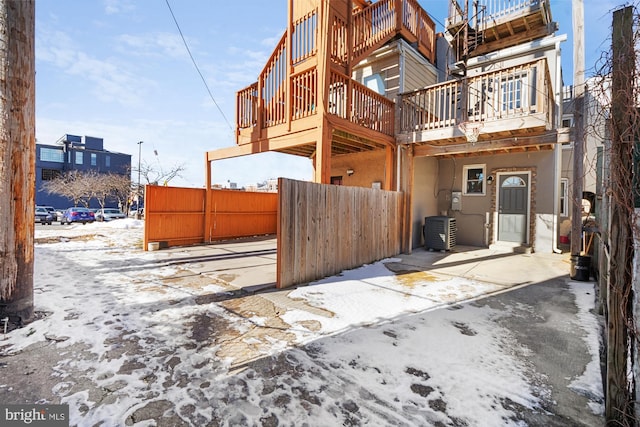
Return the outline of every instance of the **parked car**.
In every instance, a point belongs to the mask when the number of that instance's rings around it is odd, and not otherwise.
[[[129,217],[130,217],[134,218],[138,216],[141,218],[145,217],[144,216],[144,207],[139,207],[141,208],[137,209],[134,207],[135,208],[131,208],[129,212]]]
[[[95,219],[99,221],[108,221],[116,219],[122,219],[126,217],[124,213],[119,210],[121,209],[115,208],[104,208],[102,209],[98,209],[95,214]]]
[[[63,214],[61,220],[60,219],[61,224],[70,224],[74,222],[87,223],[87,222],[91,223],[95,221],[95,216],[93,212],[86,208],[80,207],[73,207],[67,209]]]
[[[48,210],[44,207],[36,206],[35,211],[35,222],[43,224],[46,224],[51,225],[53,221],[53,215],[47,211]]]
[[[54,207],[50,206],[39,206],[45,208],[54,218],[55,220],[55,213],[56,211]]]
[[[55,212],[54,216],[54,220],[60,222],[62,221],[63,214],[65,213],[66,209],[56,209]]]

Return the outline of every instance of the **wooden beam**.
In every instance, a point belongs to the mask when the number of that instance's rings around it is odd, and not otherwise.
[[[418,157],[423,156],[437,156],[467,153],[473,153],[505,150],[507,153],[515,148],[532,147],[543,145],[550,145],[558,143],[558,135],[556,131],[541,135],[507,138],[496,140],[483,142],[479,142],[474,145],[468,143],[464,143],[453,145],[445,145],[441,146],[424,144],[420,145],[415,145],[414,151],[414,155]]]
[[[304,145],[316,140],[318,133],[318,129],[309,129],[302,132],[281,135],[271,139],[265,139],[257,140],[251,143],[234,146],[208,151],[206,154],[209,161],[225,159],[239,157],[247,155],[271,151],[278,151],[283,150],[289,147]]]
[[[387,146],[385,152],[385,178],[384,185],[383,189],[391,191],[393,186],[394,164],[394,150],[391,146]]]
[[[537,29],[513,35],[509,37],[503,38],[496,37],[496,41],[484,43],[477,47],[473,52],[473,56],[482,55],[493,51],[523,43],[539,38],[543,37],[550,34],[549,29],[546,27],[538,27]]]
[[[315,166],[314,177],[314,182],[326,184],[330,184],[331,180],[331,149],[332,127],[328,122],[324,128],[321,137],[317,139],[316,146]]]
[[[386,145],[390,145],[395,146],[395,138],[392,136],[383,134],[383,133],[373,130],[351,122],[347,120],[334,115],[327,115],[328,122],[335,128],[354,135],[367,139],[378,141]]]

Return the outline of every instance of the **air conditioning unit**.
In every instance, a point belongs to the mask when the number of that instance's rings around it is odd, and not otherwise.
[[[429,217],[425,217],[425,223],[423,229],[424,240],[426,249],[437,250],[451,250],[456,244],[456,235],[457,231],[455,218],[452,218],[444,216],[433,216]]]

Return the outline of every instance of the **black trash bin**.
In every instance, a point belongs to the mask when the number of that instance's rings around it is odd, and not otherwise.
[[[591,263],[591,256],[586,256],[572,255],[571,258],[571,269],[570,276],[572,280],[583,281],[589,281],[590,277]]]

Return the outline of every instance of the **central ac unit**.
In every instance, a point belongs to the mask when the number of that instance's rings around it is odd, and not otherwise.
[[[439,250],[449,250],[456,245],[456,219],[444,216],[432,216],[430,217],[425,217],[425,222],[423,230],[424,241],[426,249]]]

